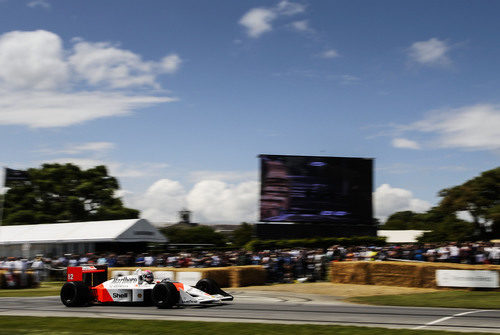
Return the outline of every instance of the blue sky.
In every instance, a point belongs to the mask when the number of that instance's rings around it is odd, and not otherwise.
[[[500,3],[493,1],[261,1],[100,1],[0,0],[0,165],[18,169],[40,166],[44,162],[72,162],[86,168],[105,163],[121,183],[120,195],[128,206],[141,209],[143,216],[155,222],[177,221],[176,212],[183,207],[193,210],[195,220],[204,223],[257,221],[259,154],[321,155],[375,158],[375,215],[382,219],[399,210],[425,211],[438,202],[438,190],[459,184],[500,164],[500,46],[498,42]]]

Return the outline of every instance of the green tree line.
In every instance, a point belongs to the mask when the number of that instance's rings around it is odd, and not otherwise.
[[[92,221],[138,218],[140,211],[125,207],[120,198],[116,197],[116,193],[119,189],[118,179],[108,175],[106,166],[97,166],[84,171],[74,164],[43,164],[41,168],[31,168],[27,170],[28,180],[10,181],[8,190],[5,194],[3,220],[2,224],[7,225],[50,223],[69,221],[73,222]]]
[[[490,170],[486,171],[460,185],[444,189],[439,192],[441,199],[438,205],[423,213],[417,213],[410,211],[397,212],[391,215],[380,229],[406,229],[431,230],[422,236],[421,241],[429,242],[450,241],[465,241],[500,238],[500,167]],[[460,219],[460,213],[467,213],[471,220]]]

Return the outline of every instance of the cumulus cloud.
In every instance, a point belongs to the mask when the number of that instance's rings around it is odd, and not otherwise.
[[[285,0],[278,3],[275,7],[267,8],[253,8],[243,15],[239,21],[239,24],[246,28],[247,35],[253,38],[257,38],[265,33],[273,30],[272,22],[280,17],[287,16],[292,16],[301,13],[305,11],[305,7],[301,4],[290,2]],[[304,26],[303,22],[301,26]]]
[[[424,119],[409,125],[399,128],[403,131],[415,131],[425,133],[431,133],[435,135],[432,141],[433,145],[444,148],[459,148],[471,150],[500,150],[500,106],[487,104],[480,104],[454,109],[437,110],[428,113]]]
[[[29,32],[14,31],[0,35],[0,87],[8,85],[8,87],[19,89],[52,89],[62,85],[69,79],[69,67],[64,58],[64,52],[62,40],[57,34],[42,30]]]
[[[416,142],[408,139],[402,138],[395,138],[392,140],[392,144],[395,148],[412,149],[416,150],[420,149],[420,145]]]
[[[259,185],[257,181],[248,180],[235,183],[231,183],[219,180],[200,180],[189,189],[183,186],[180,182],[168,179],[161,179],[154,183],[145,193],[132,196],[126,194],[125,199],[132,207],[140,209],[143,217],[155,222],[178,222],[178,211],[185,207],[193,212],[193,221],[203,223],[239,223],[243,221],[255,221],[257,217],[257,210],[259,191]]]
[[[419,41],[414,43],[410,46],[408,50],[408,54],[411,60],[417,63],[424,65],[449,65],[451,62],[448,55],[450,47],[446,41],[442,41],[436,38],[432,38],[426,41]]]
[[[408,210],[416,212],[425,212],[431,208],[431,204],[428,202],[414,197],[411,191],[399,188],[393,188],[388,184],[384,184],[379,186],[374,193],[374,200],[375,216],[382,221],[386,221],[387,217],[396,212]]]
[[[227,222],[238,223],[242,221],[256,221],[256,216],[259,191],[259,183],[255,181],[244,182],[237,184],[229,184],[221,181],[213,180],[208,180],[197,183],[189,193],[187,197],[188,208],[194,212],[194,217],[207,222]]]
[[[43,30],[35,31],[14,31],[0,35],[0,125],[26,125],[32,127],[64,127],[104,117],[127,115],[137,109],[156,104],[175,101],[175,98],[144,93],[140,94],[124,90],[129,88],[156,89],[160,88],[156,79],[159,74],[176,72],[182,61],[177,54],[166,55],[161,61],[144,61],[139,55],[106,42],[91,43],[75,38],[73,48],[65,49],[61,38],[56,34]]]
[[[178,222],[178,217],[177,212],[186,206],[186,190],[179,182],[167,179],[162,179],[152,184],[136,203],[137,208],[141,209],[141,216],[155,222]]]
[[[272,10],[263,8],[254,8],[249,11],[240,19],[239,23],[244,26],[247,30],[247,35],[253,38],[257,38],[266,32],[271,31],[272,27],[271,23],[277,16]]]

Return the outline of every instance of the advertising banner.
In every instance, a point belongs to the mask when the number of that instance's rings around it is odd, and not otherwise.
[[[498,272],[485,270],[436,270],[436,280],[437,286],[450,287],[458,287],[481,288],[499,288],[499,279]]]

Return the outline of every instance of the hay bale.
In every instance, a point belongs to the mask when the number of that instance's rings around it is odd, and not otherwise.
[[[371,283],[370,282],[369,267],[368,269],[369,263],[367,262],[330,262],[330,277],[332,282],[337,283],[367,284]]]
[[[496,271],[500,274],[500,266],[496,265],[475,265],[448,263],[436,263],[424,262],[420,263],[408,262],[370,262],[360,261],[358,262],[334,262],[330,263],[330,281],[336,283],[365,284],[412,287],[437,288],[435,274],[437,269],[476,270],[487,270]]]
[[[262,285],[266,283],[267,274],[265,270],[262,266],[256,265],[252,265],[248,266],[238,266],[230,267],[231,270],[230,275],[231,287],[240,287],[252,285]]]
[[[397,286],[414,287],[418,287],[419,281],[417,274],[418,265],[413,263],[382,262],[374,262],[370,264],[371,283],[377,285]]]
[[[202,273],[202,278],[207,278],[215,280],[219,285],[221,287],[230,287],[231,285],[231,269],[229,268],[224,267],[221,267],[217,268],[208,268],[200,269]]]

